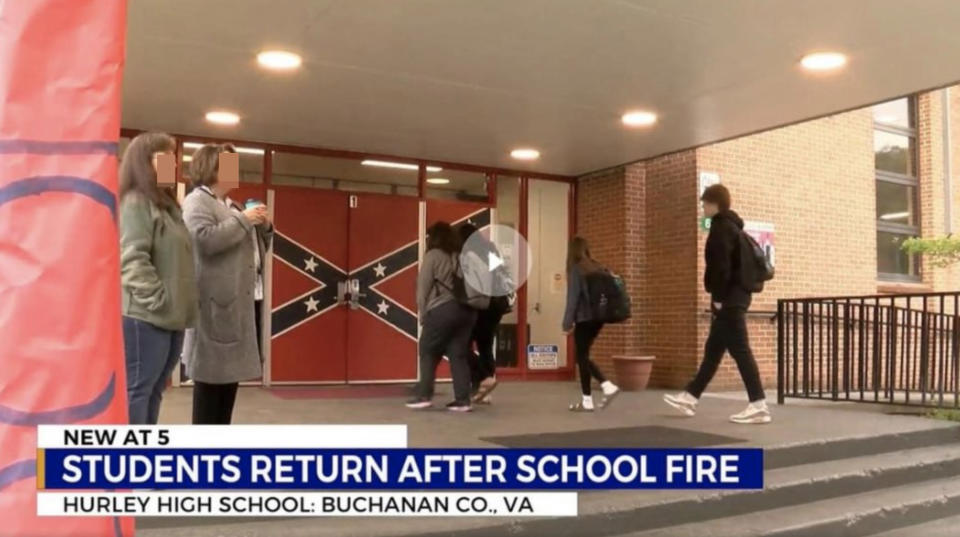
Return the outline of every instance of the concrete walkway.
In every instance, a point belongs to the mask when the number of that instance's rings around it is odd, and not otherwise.
[[[403,407],[404,398],[396,393],[389,397],[353,397],[349,387],[322,388],[323,398],[310,398],[303,388],[296,388],[299,398],[279,397],[272,391],[259,388],[241,388],[235,413],[235,423],[408,423],[408,444],[413,447],[496,447],[481,439],[491,437],[645,426],[658,426],[716,434],[743,441],[732,445],[771,448],[821,444],[842,439],[917,432],[951,427],[948,423],[908,416],[887,414],[889,407],[863,405],[789,402],[784,407],[772,406],[775,421],[767,425],[744,426],[730,423],[726,417],[741,410],[746,401],[738,394],[707,394],[701,402],[699,414],[693,418],[678,417],[660,400],[662,392],[651,391],[622,394],[609,409],[591,414],[570,413],[565,408],[578,397],[575,383],[530,382],[526,383],[503,383],[494,394],[495,404],[465,415],[436,410],[415,412]],[[138,535],[149,537],[234,535],[241,536],[383,536],[456,531],[471,528],[490,528],[491,535],[502,534],[504,519],[291,519],[256,520],[183,518],[140,520]],[[614,512],[705,495],[695,491],[658,491],[612,492],[580,493],[580,515]],[[160,423],[190,423],[191,389],[181,388],[167,391]],[[449,386],[441,385],[436,401],[440,407],[449,399]],[[811,472],[795,468],[782,471],[784,480],[796,479],[799,472]]]

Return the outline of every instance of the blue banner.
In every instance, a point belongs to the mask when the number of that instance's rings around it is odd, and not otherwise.
[[[38,463],[41,489],[129,489],[368,490],[576,490],[619,489],[758,489],[763,487],[763,451],[759,449],[315,449],[41,449]]]

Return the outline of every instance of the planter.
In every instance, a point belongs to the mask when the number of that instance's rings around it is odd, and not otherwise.
[[[613,356],[614,371],[617,384],[622,390],[629,391],[645,390],[648,385],[655,357],[651,356],[624,356]]]

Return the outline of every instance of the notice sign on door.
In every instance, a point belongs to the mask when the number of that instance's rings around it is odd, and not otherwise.
[[[528,345],[527,350],[528,368],[532,370],[554,369],[558,369],[558,363],[559,347],[556,345]]]

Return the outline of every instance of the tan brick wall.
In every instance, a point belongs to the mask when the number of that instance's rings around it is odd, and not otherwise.
[[[596,345],[594,355],[603,368],[609,371],[611,355],[623,353],[655,354],[657,358],[652,385],[680,389],[696,369],[709,326],[709,299],[702,289],[703,245],[707,233],[698,231],[697,175],[703,171],[717,173],[732,192],[734,207],[745,220],[774,223],[777,276],[755,300],[752,311],[775,311],[777,299],[810,296],[867,295],[878,293],[876,246],[876,207],[872,111],[867,108],[653,159],[580,179],[578,190],[578,230],[592,242],[597,257],[625,275],[634,303],[635,317],[630,324],[609,328]],[[918,120],[921,228],[924,236],[941,236],[945,228],[941,94],[935,91],[918,98]],[[757,315],[749,320],[750,335],[766,388],[776,388],[776,323]],[[929,290],[960,290],[960,268],[936,271],[924,266],[923,275]],[[953,229],[960,232],[960,151],[952,152]],[[722,366],[710,390],[739,389],[741,384],[735,365],[728,358]],[[960,140],[960,88],[951,89],[952,146]]]

